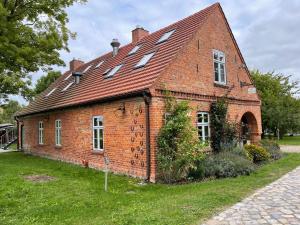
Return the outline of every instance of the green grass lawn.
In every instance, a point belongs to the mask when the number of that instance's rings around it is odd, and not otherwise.
[[[104,224],[108,225],[117,224],[164,224],[168,225],[197,224],[228,206],[238,202],[258,188],[262,187],[280,177],[287,172],[300,165],[300,154],[289,154],[282,159],[261,167],[253,175],[234,178],[179,185],[173,185],[151,184],[140,186],[138,180],[123,176],[109,175],[109,192],[104,192],[103,187],[104,173],[91,169],[85,169],[78,166],[51,160],[25,155],[19,152],[0,153],[0,224],[13,225],[32,224],[72,224],[77,225]],[[58,179],[45,183],[35,183],[24,180],[24,175],[32,175],[41,174],[53,176]]]
[[[300,145],[300,136],[284,136],[283,139],[278,141],[279,144],[282,145]]]

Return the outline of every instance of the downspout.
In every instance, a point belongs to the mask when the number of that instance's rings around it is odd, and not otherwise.
[[[149,93],[144,92],[143,96],[145,103],[146,128],[146,160],[147,164],[146,179],[149,183],[150,180],[151,170],[151,153],[150,136],[150,107],[151,97],[147,94]]]
[[[20,143],[19,130],[19,120],[17,116],[15,116],[15,120],[17,121],[17,150],[20,150],[20,146],[19,141]]]

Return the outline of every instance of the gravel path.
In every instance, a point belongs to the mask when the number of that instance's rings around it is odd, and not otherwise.
[[[205,225],[264,225],[262,224],[271,225],[287,224],[292,225],[300,225],[300,167],[299,167],[285,175],[278,180],[259,190],[249,197],[240,202],[206,222]]]
[[[300,153],[300,146],[290,145],[281,145],[280,147],[283,152],[296,153]]]

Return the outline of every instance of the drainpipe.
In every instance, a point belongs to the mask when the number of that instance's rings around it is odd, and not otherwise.
[[[20,149],[19,143],[20,139],[19,134],[19,120],[17,116],[15,116],[15,120],[17,121],[17,138],[18,136],[17,143],[17,149],[20,150],[19,147]]]
[[[151,167],[151,158],[150,133],[150,103],[151,99],[148,93],[144,92],[143,96],[145,103],[146,124],[146,153],[147,169],[146,178],[148,182],[150,181]]]

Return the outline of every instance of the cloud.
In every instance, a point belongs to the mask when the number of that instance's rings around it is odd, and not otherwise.
[[[69,61],[75,57],[83,60],[88,61],[111,50],[110,41],[114,38],[118,38],[121,44],[129,43],[131,39],[131,31],[136,25],[140,25],[152,32],[190,15],[214,3],[214,1],[208,0],[166,0],[162,1],[146,0],[141,1],[135,0],[90,0],[85,4],[77,4],[67,9],[69,16],[69,22],[68,26],[70,30],[77,33],[77,38],[69,42],[70,53],[65,52],[61,52],[61,56],[67,66]],[[256,68],[263,71],[274,71],[293,75],[293,79],[300,79],[300,66],[299,62],[300,42],[300,0],[252,0],[250,4],[249,1],[233,0],[221,0],[221,4],[241,50],[244,57],[247,63],[250,68]],[[43,74],[39,72],[33,76],[35,81]],[[58,68],[63,71],[67,68]]]

